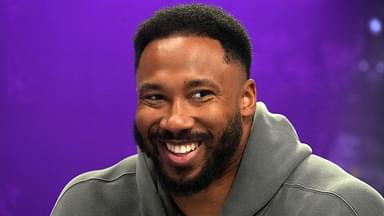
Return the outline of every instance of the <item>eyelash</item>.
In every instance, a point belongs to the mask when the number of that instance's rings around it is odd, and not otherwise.
[[[165,97],[163,95],[159,94],[149,94],[147,95],[141,95],[139,98],[139,103],[146,104],[148,106],[156,107],[162,104],[162,102],[164,102]]]
[[[199,90],[192,92],[189,96],[191,100],[197,102],[204,102],[209,101],[214,94],[214,92],[210,90]],[[164,95],[158,94],[150,94],[152,95],[147,95],[142,97],[142,100],[146,103],[153,106],[158,105],[159,105],[167,99]],[[196,96],[198,94],[201,96]]]
[[[145,99],[154,100],[160,100],[164,99],[164,96],[160,95],[148,95],[150,96],[146,96]]]
[[[208,97],[213,95],[213,92],[210,90],[199,90],[195,92],[194,91],[191,95],[191,98],[194,98],[200,100]],[[194,95],[197,95],[195,94],[199,94],[203,96],[198,97],[194,97]]]

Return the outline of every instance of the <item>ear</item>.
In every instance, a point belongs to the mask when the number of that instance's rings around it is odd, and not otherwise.
[[[256,107],[256,85],[254,80],[250,79],[249,79],[245,81],[243,85],[243,90],[241,98],[240,109],[241,114],[243,117],[247,117],[251,116],[255,113]]]

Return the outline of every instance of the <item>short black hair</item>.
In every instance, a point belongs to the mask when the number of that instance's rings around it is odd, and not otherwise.
[[[186,4],[162,9],[158,11],[150,18],[142,23],[134,37],[135,59],[135,71],[137,70],[141,55],[146,46],[153,40],[158,39],[165,38],[174,34],[190,35],[205,36],[219,41],[225,52],[225,59],[227,63],[233,60],[238,60],[244,66],[247,79],[250,75],[250,68],[252,59],[251,48],[251,43],[248,35],[240,23],[236,19],[219,8],[203,4]]]

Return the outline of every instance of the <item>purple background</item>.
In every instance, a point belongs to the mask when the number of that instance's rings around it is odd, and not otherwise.
[[[134,2],[123,0],[76,0],[58,1],[0,0],[0,216],[19,215],[48,215],[60,191],[70,179],[84,171],[106,167],[135,152],[132,130],[136,102],[133,63],[132,38],[138,24],[151,15],[158,8],[186,1],[163,0]],[[206,2],[219,5],[239,19],[244,25],[252,38],[254,59],[252,74],[257,83],[258,99],[267,103],[271,111],[286,114],[296,128],[301,139],[312,146],[314,152],[334,161],[355,175],[365,180],[383,193],[384,189],[384,59],[384,35],[382,31],[375,34],[369,30],[369,20],[374,17],[384,22],[384,1],[320,0],[269,0],[253,2],[223,0]]]

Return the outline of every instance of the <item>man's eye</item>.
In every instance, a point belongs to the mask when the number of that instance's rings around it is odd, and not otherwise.
[[[201,91],[197,91],[193,93],[191,97],[194,99],[199,100],[206,100],[210,98],[213,94],[213,92],[209,90],[199,90]]]
[[[144,102],[151,104],[158,104],[162,102],[165,98],[163,95],[149,95],[144,97],[143,96]]]
[[[160,95],[149,95],[151,96],[146,96],[145,99],[152,100],[160,100],[164,98]]]

